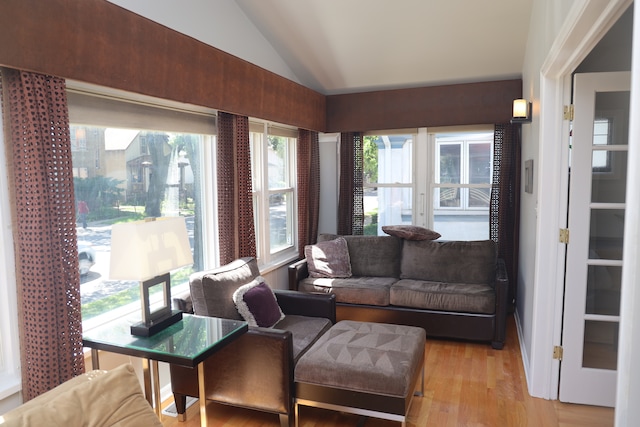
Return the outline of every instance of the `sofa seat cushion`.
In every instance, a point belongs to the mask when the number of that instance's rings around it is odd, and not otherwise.
[[[330,320],[325,318],[301,316],[297,315],[288,315],[274,326],[275,329],[290,331],[292,334],[294,363],[316,342],[318,338],[331,328],[332,324]]]
[[[402,279],[395,283],[390,289],[390,304],[397,306],[444,311],[491,314],[495,313],[495,291],[490,285],[474,284],[448,283],[406,279]]]
[[[390,304],[389,293],[392,284],[396,282],[398,278],[386,277],[353,277],[346,279],[312,278],[306,278],[299,282],[298,289],[305,292],[318,292],[331,294],[332,292],[336,297],[336,302],[341,303],[364,304],[382,306],[386,306]]]

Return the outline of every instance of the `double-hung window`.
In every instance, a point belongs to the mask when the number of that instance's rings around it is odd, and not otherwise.
[[[263,123],[250,122],[250,136],[252,171],[252,185],[257,254],[260,267],[269,267],[288,260],[296,254],[296,231],[295,227],[296,209],[296,152],[297,130]]]

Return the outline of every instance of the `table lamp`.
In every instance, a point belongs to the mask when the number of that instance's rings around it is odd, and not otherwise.
[[[182,319],[182,311],[171,309],[170,271],[184,266],[193,264],[193,260],[184,217],[162,217],[113,225],[111,235],[110,280],[138,280],[140,284],[140,294],[142,314],[142,321],[131,326],[131,334],[139,336],[151,336]],[[160,307],[156,304],[152,307],[150,301],[150,291],[159,286],[163,293],[163,298]]]

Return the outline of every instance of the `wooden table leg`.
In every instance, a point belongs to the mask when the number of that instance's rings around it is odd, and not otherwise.
[[[206,409],[206,398],[205,385],[204,366],[204,362],[198,364],[198,377],[199,397],[200,413],[201,423],[201,427],[207,427],[208,423]]]

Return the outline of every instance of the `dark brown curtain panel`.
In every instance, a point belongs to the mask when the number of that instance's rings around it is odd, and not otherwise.
[[[521,147],[520,124],[496,124],[494,134],[494,166],[490,208],[490,238],[498,243],[498,256],[504,259],[510,284],[509,291],[510,311],[514,311],[516,296],[516,286],[518,278],[519,226],[521,167]]]
[[[84,372],[80,288],[75,217],[72,164],[65,82],[59,78],[2,68],[2,90],[3,112],[8,135],[5,144],[9,163],[7,167],[12,184],[14,239],[16,248],[17,282],[23,399],[29,400]]]
[[[218,214],[220,263],[224,265],[239,257],[256,256],[255,230],[254,223],[252,193],[251,164],[248,117],[218,112],[217,169],[218,193]]]
[[[364,230],[363,189],[363,141],[362,134],[358,132],[347,132],[340,135],[340,168],[337,233],[341,235],[362,235]]]
[[[300,129],[297,144],[297,177],[298,199],[298,237],[299,257],[304,259],[304,246],[316,243],[318,231],[320,187],[320,171],[319,148],[319,141],[317,132]]]

